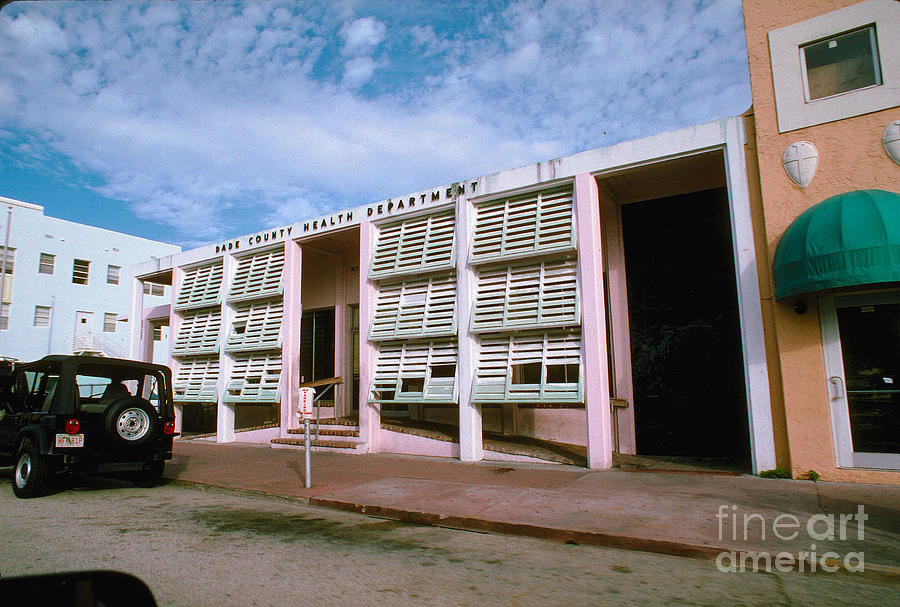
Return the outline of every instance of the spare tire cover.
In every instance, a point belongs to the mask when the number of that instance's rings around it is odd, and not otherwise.
[[[159,425],[159,415],[149,402],[143,399],[135,397],[128,397],[115,402],[107,409],[104,427],[106,433],[116,445],[135,447],[145,445],[156,437]]]

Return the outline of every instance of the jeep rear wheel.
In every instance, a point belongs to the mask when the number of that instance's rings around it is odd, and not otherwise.
[[[117,401],[110,406],[106,413],[105,428],[107,434],[116,445],[128,447],[134,447],[143,446],[155,438],[159,429],[159,421],[157,412],[148,401],[138,398],[131,397]]]
[[[13,493],[20,498],[28,498],[40,496],[45,490],[50,473],[50,469],[45,459],[39,452],[31,439],[23,439],[19,449],[14,472],[13,485]]]

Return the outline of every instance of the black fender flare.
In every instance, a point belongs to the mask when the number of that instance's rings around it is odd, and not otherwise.
[[[29,438],[34,442],[40,453],[45,454],[50,454],[52,442],[50,433],[45,426],[34,424],[24,426],[20,429],[16,437],[16,453],[18,453],[18,447],[24,438]]]

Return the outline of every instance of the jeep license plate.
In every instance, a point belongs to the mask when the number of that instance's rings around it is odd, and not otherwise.
[[[55,443],[55,447],[84,447],[84,434],[56,434]]]

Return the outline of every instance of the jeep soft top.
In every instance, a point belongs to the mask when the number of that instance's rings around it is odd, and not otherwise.
[[[33,362],[15,364],[8,381],[0,392],[0,460],[15,464],[13,489],[19,497],[30,497],[42,493],[46,480],[56,471],[89,472],[127,472],[134,480],[151,482],[162,474],[165,460],[171,459],[175,422],[171,370],[166,366],[132,360],[76,355],[52,355]]]

